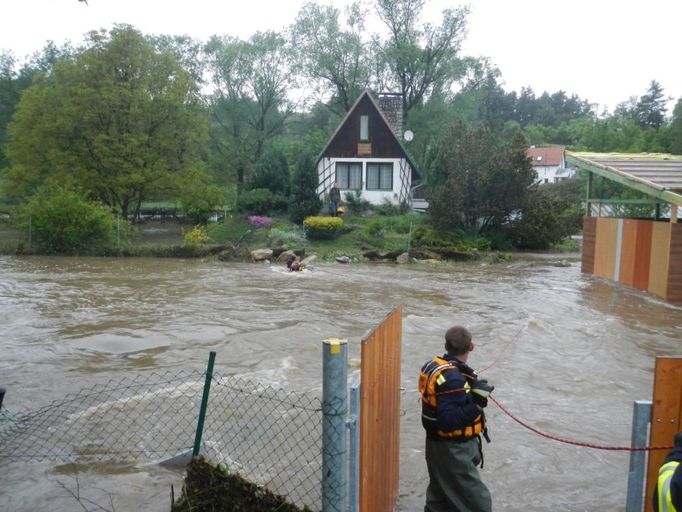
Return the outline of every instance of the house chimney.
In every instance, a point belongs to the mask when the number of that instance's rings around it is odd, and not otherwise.
[[[402,93],[380,93],[378,99],[379,107],[388,122],[390,127],[394,134],[399,140],[403,140],[403,108]]]

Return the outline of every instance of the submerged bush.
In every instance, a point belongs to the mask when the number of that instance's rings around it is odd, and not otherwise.
[[[130,234],[130,225],[126,221],[118,220],[109,209],[99,203],[86,199],[84,194],[71,190],[65,189],[58,185],[48,184],[40,188],[20,211],[18,224],[35,249],[46,254],[85,255],[102,255],[117,249],[119,240],[124,240]]]

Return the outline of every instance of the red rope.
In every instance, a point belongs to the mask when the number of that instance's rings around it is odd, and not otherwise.
[[[505,414],[525,428],[543,437],[567,444],[584,447],[602,450],[623,451],[643,451],[666,450],[672,449],[672,446],[645,446],[639,447],[617,446],[609,446],[583,442],[575,441],[545,433],[517,418],[505,407],[501,404],[491,395],[489,395],[489,399],[493,401]]]
[[[497,358],[491,364],[477,372],[479,374],[486,371],[494,366],[501,360],[502,356],[506,351],[519,337],[521,333],[525,327],[525,325],[522,325],[518,332],[509,340],[499,353]]]

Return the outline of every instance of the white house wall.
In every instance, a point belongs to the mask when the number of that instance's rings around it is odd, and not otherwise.
[[[322,198],[329,193],[335,181],[336,162],[362,163],[362,182],[361,197],[375,205],[384,204],[386,200],[397,205],[404,201],[408,201],[411,184],[411,167],[405,158],[375,158],[371,159],[355,158],[321,158],[318,164],[318,174],[319,178],[318,195]],[[392,190],[366,190],[367,174],[367,163],[389,163],[393,163],[392,184]],[[346,194],[350,193],[353,189],[341,189],[342,202]]]

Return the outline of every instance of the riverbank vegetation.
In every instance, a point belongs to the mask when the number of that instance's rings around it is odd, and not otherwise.
[[[223,246],[242,250],[264,244],[297,245],[329,255],[342,252],[393,251],[423,247],[473,253],[489,250],[544,250],[560,246],[579,230],[584,181],[580,176],[568,183],[539,185],[525,153],[529,145],[559,144],[574,150],[682,153],[682,100],[669,116],[663,86],[654,79],[640,97],[626,99],[612,112],[598,111],[598,105],[564,92],[505,91],[500,71],[490,61],[461,54],[469,16],[468,7],[446,9],[437,25],[424,22],[422,0],[376,0],[373,11],[354,4],[347,13],[311,1],[300,10],[293,24],[280,32],[257,33],[246,39],[218,34],[203,42],[185,36],[144,34],[127,24],[90,32],[78,46],[47,44],[41,54],[22,60],[7,52],[0,55],[0,217],[19,230],[19,244],[0,243],[1,250],[63,254],[143,255],[212,255]],[[370,207],[359,193],[346,196],[347,210],[330,240],[317,240],[305,218],[327,214],[317,191],[316,157],[363,89],[401,92],[405,127],[415,135],[405,146],[421,170],[422,183],[430,190],[431,209],[423,216],[410,215],[406,205],[387,204]],[[183,224],[186,235],[176,244],[151,247],[133,242],[145,220],[168,212]],[[370,42],[362,21],[373,15],[388,28]],[[274,218],[272,227],[250,226],[249,215]],[[170,210],[150,205],[173,204]]]

